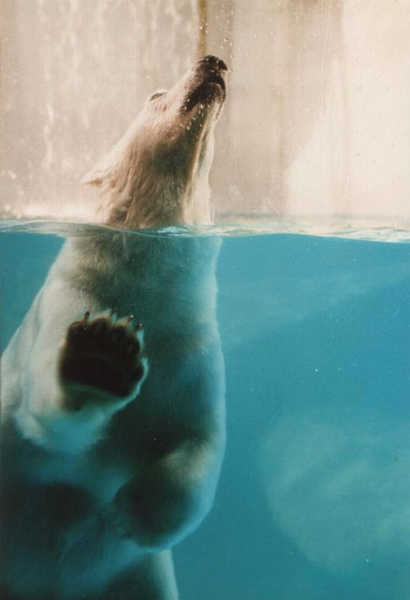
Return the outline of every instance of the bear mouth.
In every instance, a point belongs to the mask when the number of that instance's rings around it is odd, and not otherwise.
[[[221,105],[224,101],[226,96],[226,85],[224,77],[222,73],[226,72],[227,68],[224,62],[214,57],[209,56],[199,61],[198,66],[199,73],[202,75],[202,80],[193,90],[189,92],[184,101],[182,107],[183,112],[190,112],[199,104],[211,105],[217,100]]]
[[[226,94],[226,85],[222,76],[218,74],[214,74],[208,78],[196,88],[193,92],[189,94],[183,105],[184,112],[190,112],[193,108],[199,104],[210,104],[216,100],[224,101]]]

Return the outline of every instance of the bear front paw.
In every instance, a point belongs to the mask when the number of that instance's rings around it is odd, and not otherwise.
[[[60,356],[59,367],[60,378],[63,383],[90,387],[120,398],[124,398],[136,391],[146,372],[146,360],[142,357],[143,337],[143,328],[141,324],[134,324],[134,317],[130,316],[116,321],[112,316],[100,317],[90,320],[88,311],[82,320],[73,322],[68,328],[64,345]]]

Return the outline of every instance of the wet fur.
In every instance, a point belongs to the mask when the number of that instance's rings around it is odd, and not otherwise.
[[[224,450],[224,370],[216,317],[216,264],[220,242],[213,237],[138,234],[130,232],[104,230],[68,240],[50,271],[46,281],[2,358],[2,483],[0,500],[2,509],[2,569],[0,587],[7,599],[73,600],[85,597],[89,600],[170,600],[178,598],[169,548],[196,528],[212,505]],[[109,160],[88,179],[100,188],[107,224],[134,229],[149,225],[186,224],[205,213],[210,220],[208,196],[202,197],[209,168],[208,140],[225,96],[219,88],[210,93],[203,107],[189,115],[179,112],[190,93],[216,66],[212,56],[194,67],[171,92],[163,111],[149,104]],[[114,352],[119,357],[129,343],[134,344],[135,373],[125,387],[85,385],[86,370],[76,375],[81,365],[69,363],[80,345],[83,355],[98,361],[101,347],[101,369]],[[167,163],[174,149],[160,145],[163,133],[172,129],[175,120],[191,125],[180,138],[174,137],[174,148],[188,157]],[[106,322],[106,337],[100,338],[95,323]],[[115,327],[121,330],[114,349],[109,340]],[[130,314],[143,324],[143,328],[130,329]],[[154,157],[162,149],[163,163]]]

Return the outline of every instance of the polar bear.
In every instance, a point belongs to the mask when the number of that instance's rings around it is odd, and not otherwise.
[[[2,526],[1,547],[2,557],[0,589],[8,600],[52,599],[125,600],[168,600],[177,598],[170,548],[198,526],[212,505],[225,445],[224,368],[216,316],[216,264],[220,242],[215,236],[177,235],[166,226],[211,222],[208,175],[212,159],[214,126],[221,112],[226,93],[224,61],[206,55],[171,90],[157,92],[149,98],[133,125],[107,158],[86,179],[98,189],[106,227],[69,239],[51,268],[44,285],[2,357],[1,488]],[[131,231],[142,228],[166,228],[155,234]]]

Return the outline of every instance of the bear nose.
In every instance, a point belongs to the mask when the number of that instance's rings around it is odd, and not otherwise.
[[[208,55],[204,57],[198,62],[202,65],[210,69],[210,70],[219,71],[227,71],[228,69],[225,62],[221,59],[213,55]]]

